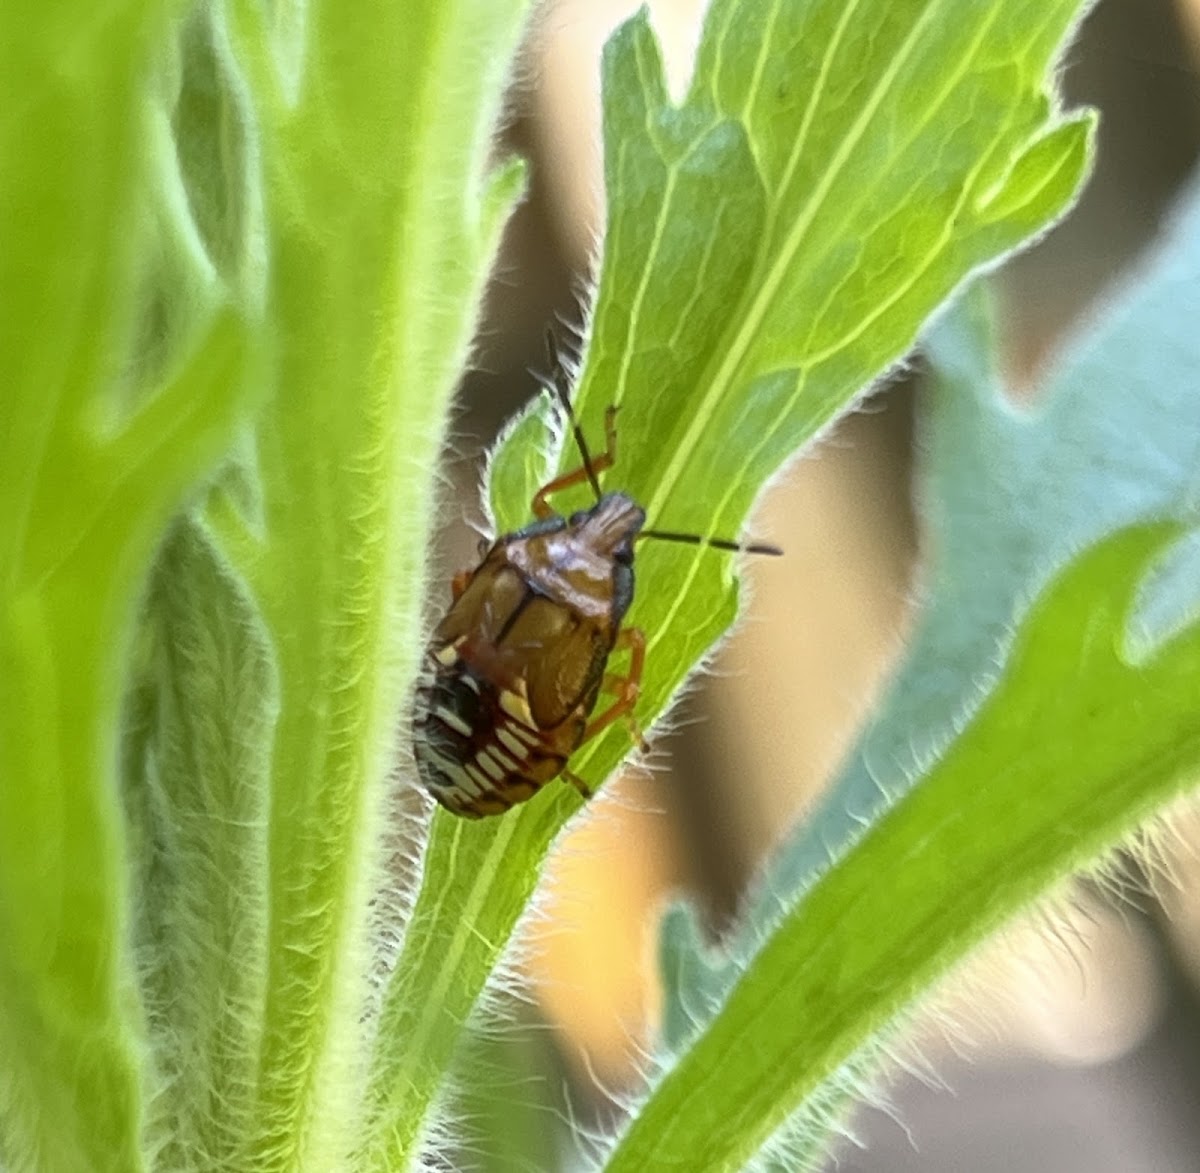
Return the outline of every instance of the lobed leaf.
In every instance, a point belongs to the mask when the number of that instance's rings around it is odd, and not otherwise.
[[[604,1166],[608,1170],[659,1168],[740,1169],[809,1096],[824,1099],[830,1082],[861,1048],[871,1048],[913,999],[1009,915],[1110,845],[1190,783],[1200,760],[1200,722],[1192,702],[1200,679],[1200,627],[1194,626],[1141,662],[1129,660],[1127,625],[1137,588],[1149,565],[1180,532],[1177,526],[1148,525],[1109,535],[1065,569],[1028,611],[1010,654],[1005,673],[970,724],[911,789],[787,911],[729,993],[719,1013],[659,1082]],[[1126,716],[1138,713],[1138,734],[1131,737]]]
[[[925,605],[912,643],[878,714],[818,812],[783,844],[759,885],[743,928],[722,955],[707,948],[695,916],[683,907],[671,911],[663,928],[667,1046],[679,1052],[714,1020],[724,1020],[744,973],[767,974],[767,941],[796,929],[780,926],[780,909],[832,898],[849,876],[878,865],[864,841],[829,870],[828,860],[873,824],[892,827],[887,809],[898,802],[908,813],[948,767],[928,761],[980,703],[1003,661],[1003,675],[978,716],[1005,730],[994,738],[992,765],[960,779],[959,804],[1019,770],[1028,789],[1007,794],[1013,812],[959,834],[992,837],[1013,852],[989,898],[991,924],[1112,843],[1185,781],[1189,733],[1164,734],[1157,724],[1186,707],[1186,685],[1177,696],[1154,674],[1158,645],[1178,632],[1171,654],[1189,646],[1197,605],[1194,538],[1159,552],[1152,576],[1142,579],[1143,559],[1094,561],[1112,577],[1095,577],[1072,619],[1081,646],[1065,644],[1035,610],[1025,617],[1026,601],[1086,549],[1123,549],[1121,531],[1141,519],[1194,513],[1200,444],[1192,387],[1178,375],[1200,359],[1200,345],[1191,326],[1200,304],[1200,187],[1194,182],[1175,221],[1151,260],[1048,372],[1030,410],[1016,409],[1001,392],[994,370],[991,314],[985,297],[974,292],[931,333],[927,346],[935,371],[926,418],[918,492],[929,529]],[[821,1105],[843,1099],[863,1068],[875,1065],[875,1052],[855,1040],[819,1059],[806,1051],[796,1062],[817,1065],[798,1127],[806,1145],[828,1132]],[[956,942],[931,938],[896,948],[896,987],[859,995],[894,999],[889,1009],[876,1008],[879,1026],[984,931],[986,917]],[[1136,589],[1132,628],[1117,623],[1122,686],[1109,698],[1113,675],[1091,667],[1095,640],[1106,646],[1105,592]],[[935,850],[928,869],[922,852],[905,863],[906,876],[880,872],[879,886],[895,892],[925,885],[925,902],[943,901],[967,874],[940,872]],[[1126,770],[1141,780],[1101,822],[1089,823],[1097,789]],[[1074,788],[1061,796],[1060,824],[1035,831],[1023,822],[1050,789]],[[1014,621],[1025,657],[1075,673],[1069,686],[1020,667],[1010,643]],[[800,974],[775,968],[773,977],[783,990],[822,980],[815,960]],[[1054,726],[1031,725],[1023,715],[1039,698],[1056,716]],[[958,816],[949,805],[927,828],[932,840]],[[1045,857],[1031,863],[1019,850],[1039,835]],[[875,937],[877,931],[855,913],[856,932]],[[1027,697],[1012,678],[1025,670]],[[827,984],[842,961],[830,956]],[[874,912],[890,925],[899,912]],[[959,741],[981,737],[971,725]]]
[[[1047,78],[1080,6],[1075,0],[970,4],[927,0],[791,3],[786,0],[718,0],[708,15],[693,82],[682,104],[668,98],[658,48],[644,11],[613,35],[604,56],[605,166],[608,209],[604,261],[576,403],[587,434],[600,437],[606,408],[618,405],[619,457],[604,486],[629,492],[661,527],[735,537],[766,480],[909,348],[923,320],[970,271],[999,257],[1060,216],[1074,197],[1090,158],[1090,117],[1061,115]],[[516,813],[475,825],[435,812],[422,886],[388,1001],[389,1027],[410,1041],[387,1078],[397,1115],[414,1121],[395,1147],[406,1152],[440,1101],[457,1034],[473,1013],[529,899],[550,843],[580,801],[566,786],[552,786]],[[638,549],[638,596],[628,619],[646,631],[650,649],[638,714],[647,726],[735,616],[734,561],[712,550],[648,544]],[[529,492],[549,443],[545,402],[519,424],[493,461],[492,508],[501,532],[528,521]],[[628,731],[617,727],[575,756],[571,769],[599,786],[629,748]],[[561,495],[563,512],[588,501],[582,490]],[[579,462],[569,444],[559,457],[560,468]]]

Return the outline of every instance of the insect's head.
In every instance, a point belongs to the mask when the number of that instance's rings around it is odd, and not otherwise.
[[[593,457],[572,406],[567,371],[560,357],[553,331],[548,329],[546,339],[551,368],[550,385],[560,401],[582,460],[582,468],[570,477],[551,484],[556,487],[586,479],[596,497],[596,504],[589,509],[576,512],[567,520],[571,530],[587,540],[594,549],[606,551],[618,561],[632,564],[634,539],[650,539],[703,546],[724,551],[776,556],[783,553],[778,547],[767,543],[745,543],[693,533],[683,533],[645,527],[646,513],[628,495],[618,492],[602,493],[598,473],[610,467],[615,459],[616,433],[614,423],[616,407],[609,407],[606,417],[608,447],[598,460]]]
[[[611,555],[616,561],[631,564],[633,559],[633,543],[645,523],[645,511],[623,492],[609,492],[601,495],[596,504],[589,509],[576,512],[567,520],[569,529],[587,543],[588,548]]]

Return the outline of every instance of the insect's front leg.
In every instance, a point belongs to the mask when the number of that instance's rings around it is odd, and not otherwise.
[[[592,480],[600,473],[612,467],[616,460],[617,450],[616,430],[615,423],[617,408],[610,406],[606,411],[605,419],[606,449],[582,466],[549,482],[538,491],[531,502],[531,510],[538,519],[547,519],[555,514],[548,502],[548,497],[566,488]]]
[[[603,677],[602,690],[616,698],[612,705],[587,725],[582,741],[586,742],[596,736],[617,720],[623,720],[636,744],[645,752],[648,747],[632,711],[639,697],[645,659],[646,643],[644,634],[640,628],[628,627],[622,630],[613,646],[613,652],[629,649],[630,661],[626,674],[608,673]]]

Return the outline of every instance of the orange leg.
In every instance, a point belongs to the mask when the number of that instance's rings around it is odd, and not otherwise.
[[[644,667],[646,646],[644,633],[637,627],[628,627],[621,632],[614,646],[613,651],[629,648],[630,654],[629,668],[625,675],[613,673],[605,676],[602,689],[617,698],[611,706],[587,725],[582,741],[586,742],[596,736],[617,720],[624,720],[633,739],[644,752],[648,748],[632,710],[640,695],[640,685]]]
[[[549,496],[564,489],[590,480],[613,465],[616,459],[617,449],[615,422],[617,408],[611,405],[605,413],[606,450],[582,466],[553,480],[541,488],[532,500],[531,509],[535,517],[543,519],[553,516],[555,512],[546,500]]]

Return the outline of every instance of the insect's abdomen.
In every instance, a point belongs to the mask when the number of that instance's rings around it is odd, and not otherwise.
[[[476,818],[500,813],[525,800],[564,770],[568,757],[582,733],[582,723],[572,723],[559,730],[539,731],[530,725],[527,707],[516,692],[499,693],[492,684],[475,676],[460,660],[450,667],[438,666],[423,676],[416,700],[414,727],[414,751],[422,781],[439,803],[456,813]]]
[[[543,557],[529,550],[540,538],[511,538],[493,548],[435,631],[414,705],[414,751],[422,781],[442,805],[457,813],[477,817],[500,813],[523,801],[564,771],[570,754],[580,744],[597,697],[614,634],[611,617],[611,582],[588,580],[602,596],[598,599],[569,592],[560,598],[548,595],[513,564],[512,557],[538,566]]]

